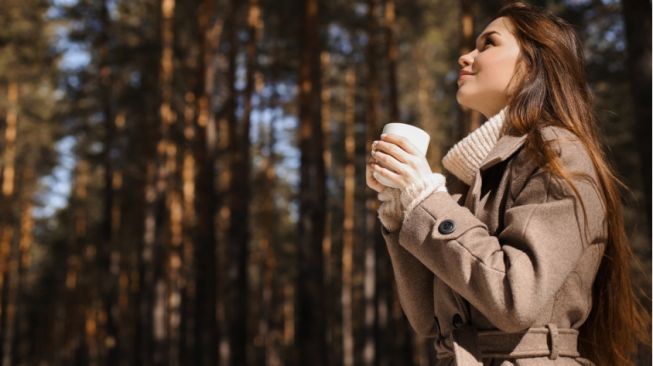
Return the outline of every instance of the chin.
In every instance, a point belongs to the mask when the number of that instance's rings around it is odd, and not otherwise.
[[[461,93],[460,89],[459,89],[456,95],[456,99],[459,105],[463,107],[471,109],[475,109],[474,106],[469,103],[469,95],[464,94],[466,93]]]

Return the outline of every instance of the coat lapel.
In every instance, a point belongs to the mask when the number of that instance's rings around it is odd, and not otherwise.
[[[493,148],[488,154],[481,164],[472,183],[470,193],[467,197],[465,204],[472,212],[476,212],[476,208],[480,194],[482,183],[481,173],[489,168],[506,160],[522,146],[525,142],[527,134],[519,135],[521,136],[507,135],[507,134],[500,137]]]
[[[488,154],[480,166],[479,171],[483,171],[507,159],[524,144],[527,136],[527,133],[520,136],[506,135],[501,136],[493,148]]]

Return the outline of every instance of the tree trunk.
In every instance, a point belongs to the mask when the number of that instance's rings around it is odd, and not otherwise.
[[[105,342],[101,342],[102,348],[106,347],[106,359],[109,364],[117,364],[120,353],[120,338],[117,333],[117,327],[120,320],[115,318],[117,302],[116,298],[117,284],[119,273],[115,273],[119,266],[118,260],[119,254],[116,249],[113,235],[114,231],[113,215],[114,203],[112,150],[115,131],[115,124],[112,107],[112,74],[109,62],[109,36],[111,32],[108,5],[105,0],[100,3],[100,27],[97,46],[99,53],[100,100],[105,130],[103,152],[103,166],[104,196],[102,220],[101,239],[102,243],[99,247],[98,263],[101,270],[98,276],[98,287],[101,291],[104,312],[106,316]]]
[[[180,359],[181,327],[181,302],[183,281],[181,277],[183,241],[183,209],[182,194],[179,189],[182,184],[176,156],[171,156],[171,180],[173,183],[169,193],[169,215],[171,234],[168,258],[166,261],[166,274],[168,278],[167,284],[168,292],[166,301],[167,313],[166,325],[168,334],[168,362],[172,365],[179,365],[184,363]],[[176,143],[177,149],[184,143]]]
[[[241,3],[237,0],[230,0],[229,13],[225,26],[228,49],[226,53],[227,62],[226,83],[227,96],[218,123],[219,129],[217,134],[219,157],[217,161],[221,173],[218,177],[219,194],[216,198],[217,202],[219,237],[223,239],[222,245],[218,247],[218,262],[217,268],[221,271],[218,277],[222,279],[218,284],[218,316],[217,323],[221,324],[220,333],[221,337],[219,345],[219,364],[228,364],[232,355],[230,354],[229,323],[231,300],[230,294],[233,294],[231,287],[232,260],[229,256],[231,250],[228,238],[231,219],[231,182],[233,178],[232,164],[233,154],[232,148],[235,144],[237,129],[236,109],[238,94],[236,87],[237,59],[237,34],[239,22],[237,18]]]
[[[431,165],[432,170],[437,172],[442,170],[441,161],[440,135],[442,128],[433,107],[433,96],[438,87],[434,77],[429,72],[428,65],[431,61],[426,54],[422,51],[422,47],[417,46],[414,53],[417,65],[415,66],[418,79],[417,84],[417,101],[420,119],[420,124],[431,136],[427,153],[427,159]]]
[[[28,307],[24,297],[27,287],[27,272],[29,268],[30,260],[30,252],[33,239],[34,218],[33,217],[33,198],[35,182],[34,171],[32,167],[24,167],[22,173],[21,192],[19,233],[18,237],[17,278],[17,290],[15,304],[16,307],[14,341],[12,346],[14,358],[14,364],[25,364],[29,358],[29,337],[28,339],[29,326]]]
[[[384,18],[385,22],[386,46],[386,55],[388,76],[389,96],[389,113],[390,121],[399,121],[400,117],[398,95],[397,68],[398,52],[395,40],[396,17],[394,0],[385,0],[385,14]]]
[[[18,114],[19,84],[14,80],[8,82],[7,97],[7,111],[4,142],[4,157],[2,175],[2,198],[0,205],[0,257],[0,360],[4,366],[12,364],[13,358],[11,346],[13,341],[15,312],[15,303],[14,299],[17,269],[17,248],[14,244],[18,242],[14,234],[16,225],[16,220],[14,212],[16,179],[17,136],[18,132]]]
[[[300,49],[298,87],[299,91],[299,136],[301,156],[300,173],[299,211],[298,248],[299,271],[297,281],[297,319],[296,346],[299,350],[299,364],[322,366],[328,364],[328,355],[326,351],[325,309],[321,296],[324,292],[322,243],[324,238],[324,223],[326,214],[325,169],[323,155],[323,135],[321,123],[321,81],[320,56],[322,48],[321,37],[321,25],[319,4],[318,0],[300,0],[301,26],[299,32],[299,41]]]
[[[284,341],[284,318],[285,314],[284,287],[288,282],[290,270],[283,263],[294,263],[292,256],[285,254],[284,249],[288,247],[295,247],[283,240],[281,227],[283,220],[279,218],[282,207],[275,204],[273,198],[279,190],[278,177],[275,170],[279,161],[279,155],[276,151],[277,141],[276,127],[279,113],[273,113],[270,117],[268,128],[269,137],[267,147],[265,175],[266,196],[270,203],[267,214],[269,225],[264,225],[267,229],[268,251],[263,251],[264,263],[262,305],[264,311],[262,315],[265,329],[265,358],[269,366],[278,366],[289,364],[292,360],[285,358]],[[270,80],[278,80],[280,63],[278,47],[274,46],[271,51],[272,66],[270,73]],[[268,109],[277,111],[280,106],[280,94],[273,88],[269,101]],[[287,303],[292,306],[292,296]],[[290,328],[291,330],[293,322],[289,320]]]
[[[354,366],[354,345],[352,296],[353,272],[354,227],[355,207],[355,185],[356,181],[355,174],[355,108],[356,86],[355,69],[351,67],[346,71],[345,80],[347,93],[345,104],[345,156],[344,179],[344,202],[343,207],[344,211],[343,230],[342,271],[342,291],[341,300],[342,312],[343,356],[342,365],[347,366]]]
[[[197,122],[195,128],[197,132],[196,151],[197,170],[196,181],[197,192],[195,202],[197,213],[197,225],[195,239],[195,251],[194,255],[196,276],[195,288],[196,292],[195,330],[196,352],[192,357],[197,357],[199,365],[213,366],[218,363],[218,351],[217,347],[219,343],[218,324],[216,317],[217,296],[216,289],[217,282],[216,249],[217,243],[215,225],[216,206],[215,169],[217,154],[217,130],[216,121],[211,101],[214,90],[214,82],[216,70],[213,61],[222,30],[222,22],[217,21],[211,22],[211,18],[215,12],[213,1],[205,0],[201,3],[198,14],[198,28],[201,41],[201,47],[198,71],[197,95],[201,96],[197,100]]]
[[[260,217],[261,231],[259,241],[258,255],[256,257],[256,264],[260,268],[261,278],[259,289],[260,299],[258,309],[257,338],[261,340],[257,345],[257,351],[254,365],[266,364],[277,366],[283,364],[278,342],[278,331],[274,329],[275,321],[275,316],[280,310],[274,300],[276,291],[274,277],[279,275],[277,271],[278,256],[275,248],[278,244],[278,228],[279,222],[276,217],[277,206],[274,200],[276,185],[276,156],[274,149],[276,141],[273,119],[268,125],[268,138],[261,142],[261,154],[264,158],[258,182],[256,186],[260,187],[259,199],[261,200]],[[275,108],[274,103],[267,108]]]
[[[146,199],[146,205],[144,221],[143,244],[140,263],[139,274],[139,287],[143,292],[138,294],[140,307],[140,319],[137,339],[140,347],[137,351],[139,355],[136,362],[143,365],[151,365],[154,345],[154,340],[152,331],[153,327],[154,289],[154,276],[155,256],[160,250],[155,240],[156,200],[156,161],[151,161],[147,164],[146,171],[146,185],[144,191]]]
[[[249,228],[249,207],[251,199],[250,180],[251,170],[250,143],[250,132],[252,105],[252,98],[254,91],[254,78],[256,67],[256,48],[261,25],[260,8],[257,0],[249,0],[247,17],[248,37],[246,45],[246,67],[243,115],[240,129],[235,124],[231,150],[234,152],[231,162],[232,178],[230,192],[231,199],[230,206],[230,224],[228,238],[228,246],[230,250],[229,261],[234,268],[229,272],[236,275],[229,280],[233,296],[230,301],[229,331],[231,348],[231,365],[247,365],[247,348],[249,341],[248,332],[250,327],[247,321],[249,308],[248,293],[249,285],[248,276],[249,246],[250,239]],[[236,43],[230,45],[235,48]]]
[[[147,58],[143,67],[145,89],[151,91],[151,96],[145,99],[145,105],[141,117],[144,122],[144,128],[135,130],[136,139],[143,142],[137,149],[144,157],[137,168],[142,172],[141,192],[143,207],[138,217],[142,219],[140,226],[141,236],[139,243],[139,251],[136,255],[138,284],[135,292],[136,320],[135,341],[133,359],[132,364],[151,366],[154,351],[153,324],[155,269],[155,260],[159,257],[160,247],[155,240],[156,235],[157,205],[157,166],[159,157],[158,150],[160,138],[160,118],[159,114],[160,106],[159,95],[160,75],[162,71],[160,67],[160,55],[155,54]],[[156,20],[160,23],[161,13],[157,12]]]
[[[161,0],[161,45],[160,76],[159,83],[161,92],[160,109],[159,142],[157,148],[156,189],[154,234],[153,279],[154,290],[153,319],[152,330],[154,334],[153,362],[158,365],[164,363],[169,356],[168,352],[170,348],[168,320],[170,288],[166,274],[166,270],[170,252],[170,242],[172,234],[170,222],[170,206],[173,188],[176,154],[176,148],[171,138],[171,129],[176,120],[176,116],[172,106],[174,65],[173,61],[175,0]]]
[[[647,222],[650,229],[651,217],[651,120],[651,26],[651,0],[622,0],[622,4],[628,54],[627,59],[627,68],[629,72],[636,121],[634,132],[639,150],[643,183],[642,191],[644,191],[647,216]]]
[[[329,345],[330,365],[341,365],[343,360],[340,315],[341,299],[338,295],[341,291],[340,287],[341,261],[341,246],[333,235],[333,212],[337,211],[341,205],[328,189],[324,240],[322,245],[325,265],[325,282],[326,286],[325,301],[325,310],[327,335],[327,344]],[[323,158],[325,162],[325,172],[332,180],[336,179],[336,172],[333,165],[332,140],[332,122],[336,122],[331,117],[332,100],[331,80],[332,76],[331,59],[329,51],[323,51],[321,55],[321,66],[323,74],[321,104],[322,102],[322,128],[324,136],[324,145]],[[340,231],[339,226],[334,226],[336,230]]]
[[[652,121],[651,108],[652,89],[651,72],[651,0],[621,0],[624,21],[627,50],[627,57],[626,64],[629,74],[634,110],[635,121],[634,126],[634,135],[636,139],[640,158],[642,182],[642,191],[644,195],[647,218],[646,223],[650,234],[652,217],[651,208],[651,163],[651,125]],[[637,356],[638,364],[645,365],[651,364],[651,357],[650,348],[640,345]],[[648,239],[649,249],[651,244],[649,235]]]
[[[95,343],[93,339],[96,324],[94,318],[88,315],[92,311],[94,295],[93,290],[87,292],[88,288],[83,285],[82,277],[88,265],[86,255],[92,248],[88,240],[89,228],[88,210],[85,203],[88,197],[90,174],[89,162],[84,159],[78,162],[73,196],[74,230],[71,240],[72,249],[78,255],[71,257],[70,270],[66,278],[66,286],[70,291],[70,306],[66,308],[66,331],[64,336],[72,338],[70,344],[64,342],[64,365],[73,363],[82,364],[88,363],[94,353]],[[82,294],[87,295],[82,298]],[[78,306],[77,302],[82,302]]]
[[[366,208],[365,239],[366,245],[364,259],[364,301],[365,305],[364,316],[363,364],[372,366],[377,363],[379,347],[378,312],[379,294],[377,290],[377,249],[386,246],[380,234],[380,229],[377,217],[378,200],[375,192],[365,186],[364,194]],[[380,55],[378,11],[379,7],[379,0],[368,0],[368,43],[366,53],[368,74],[366,82],[367,88],[366,125],[364,160],[371,154],[371,142],[379,137],[379,127],[380,85],[377,61]]]
[[[228,103],[229,133],[229,168],[230,172],[229,191],[229,223],[226,240],[228,264],[228,275],[226,283],[228,296],[226,300],[226,321],[229,343],[229,365],[246,365],[247,331],[247,313],[248,308],[247,293],[248,289],[247,272],[248,247],[249,241],[248,222],[250,159],[249,125],[251,109],[251,96],[250,55],[247,53],[247,66],[245,101],[242,124],[240,127],[236,113],[237,103],[236,77],[237,69],[238,43],[237,33],[240,23],[238,16],[239,5],[237,1],[231,1],[232,10],[231,23],[229,27],[229,99]]]

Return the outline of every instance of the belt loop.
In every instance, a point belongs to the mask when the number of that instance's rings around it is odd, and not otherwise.
[[[545,324],[549,331],[551,348],[550,346],[550,352],[549,359],[553,360],[557,359],[559,354],[558,343],[558,334],[559,334],[557,325],[552,323]]]

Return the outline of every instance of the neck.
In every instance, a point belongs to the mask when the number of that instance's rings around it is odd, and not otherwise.
[[[506,108],[505,104],[504,106],[496,108],[494,108],[488,111],[481,112],[487,120],[489,120],[500,113],[501,111],[506,109]]]

